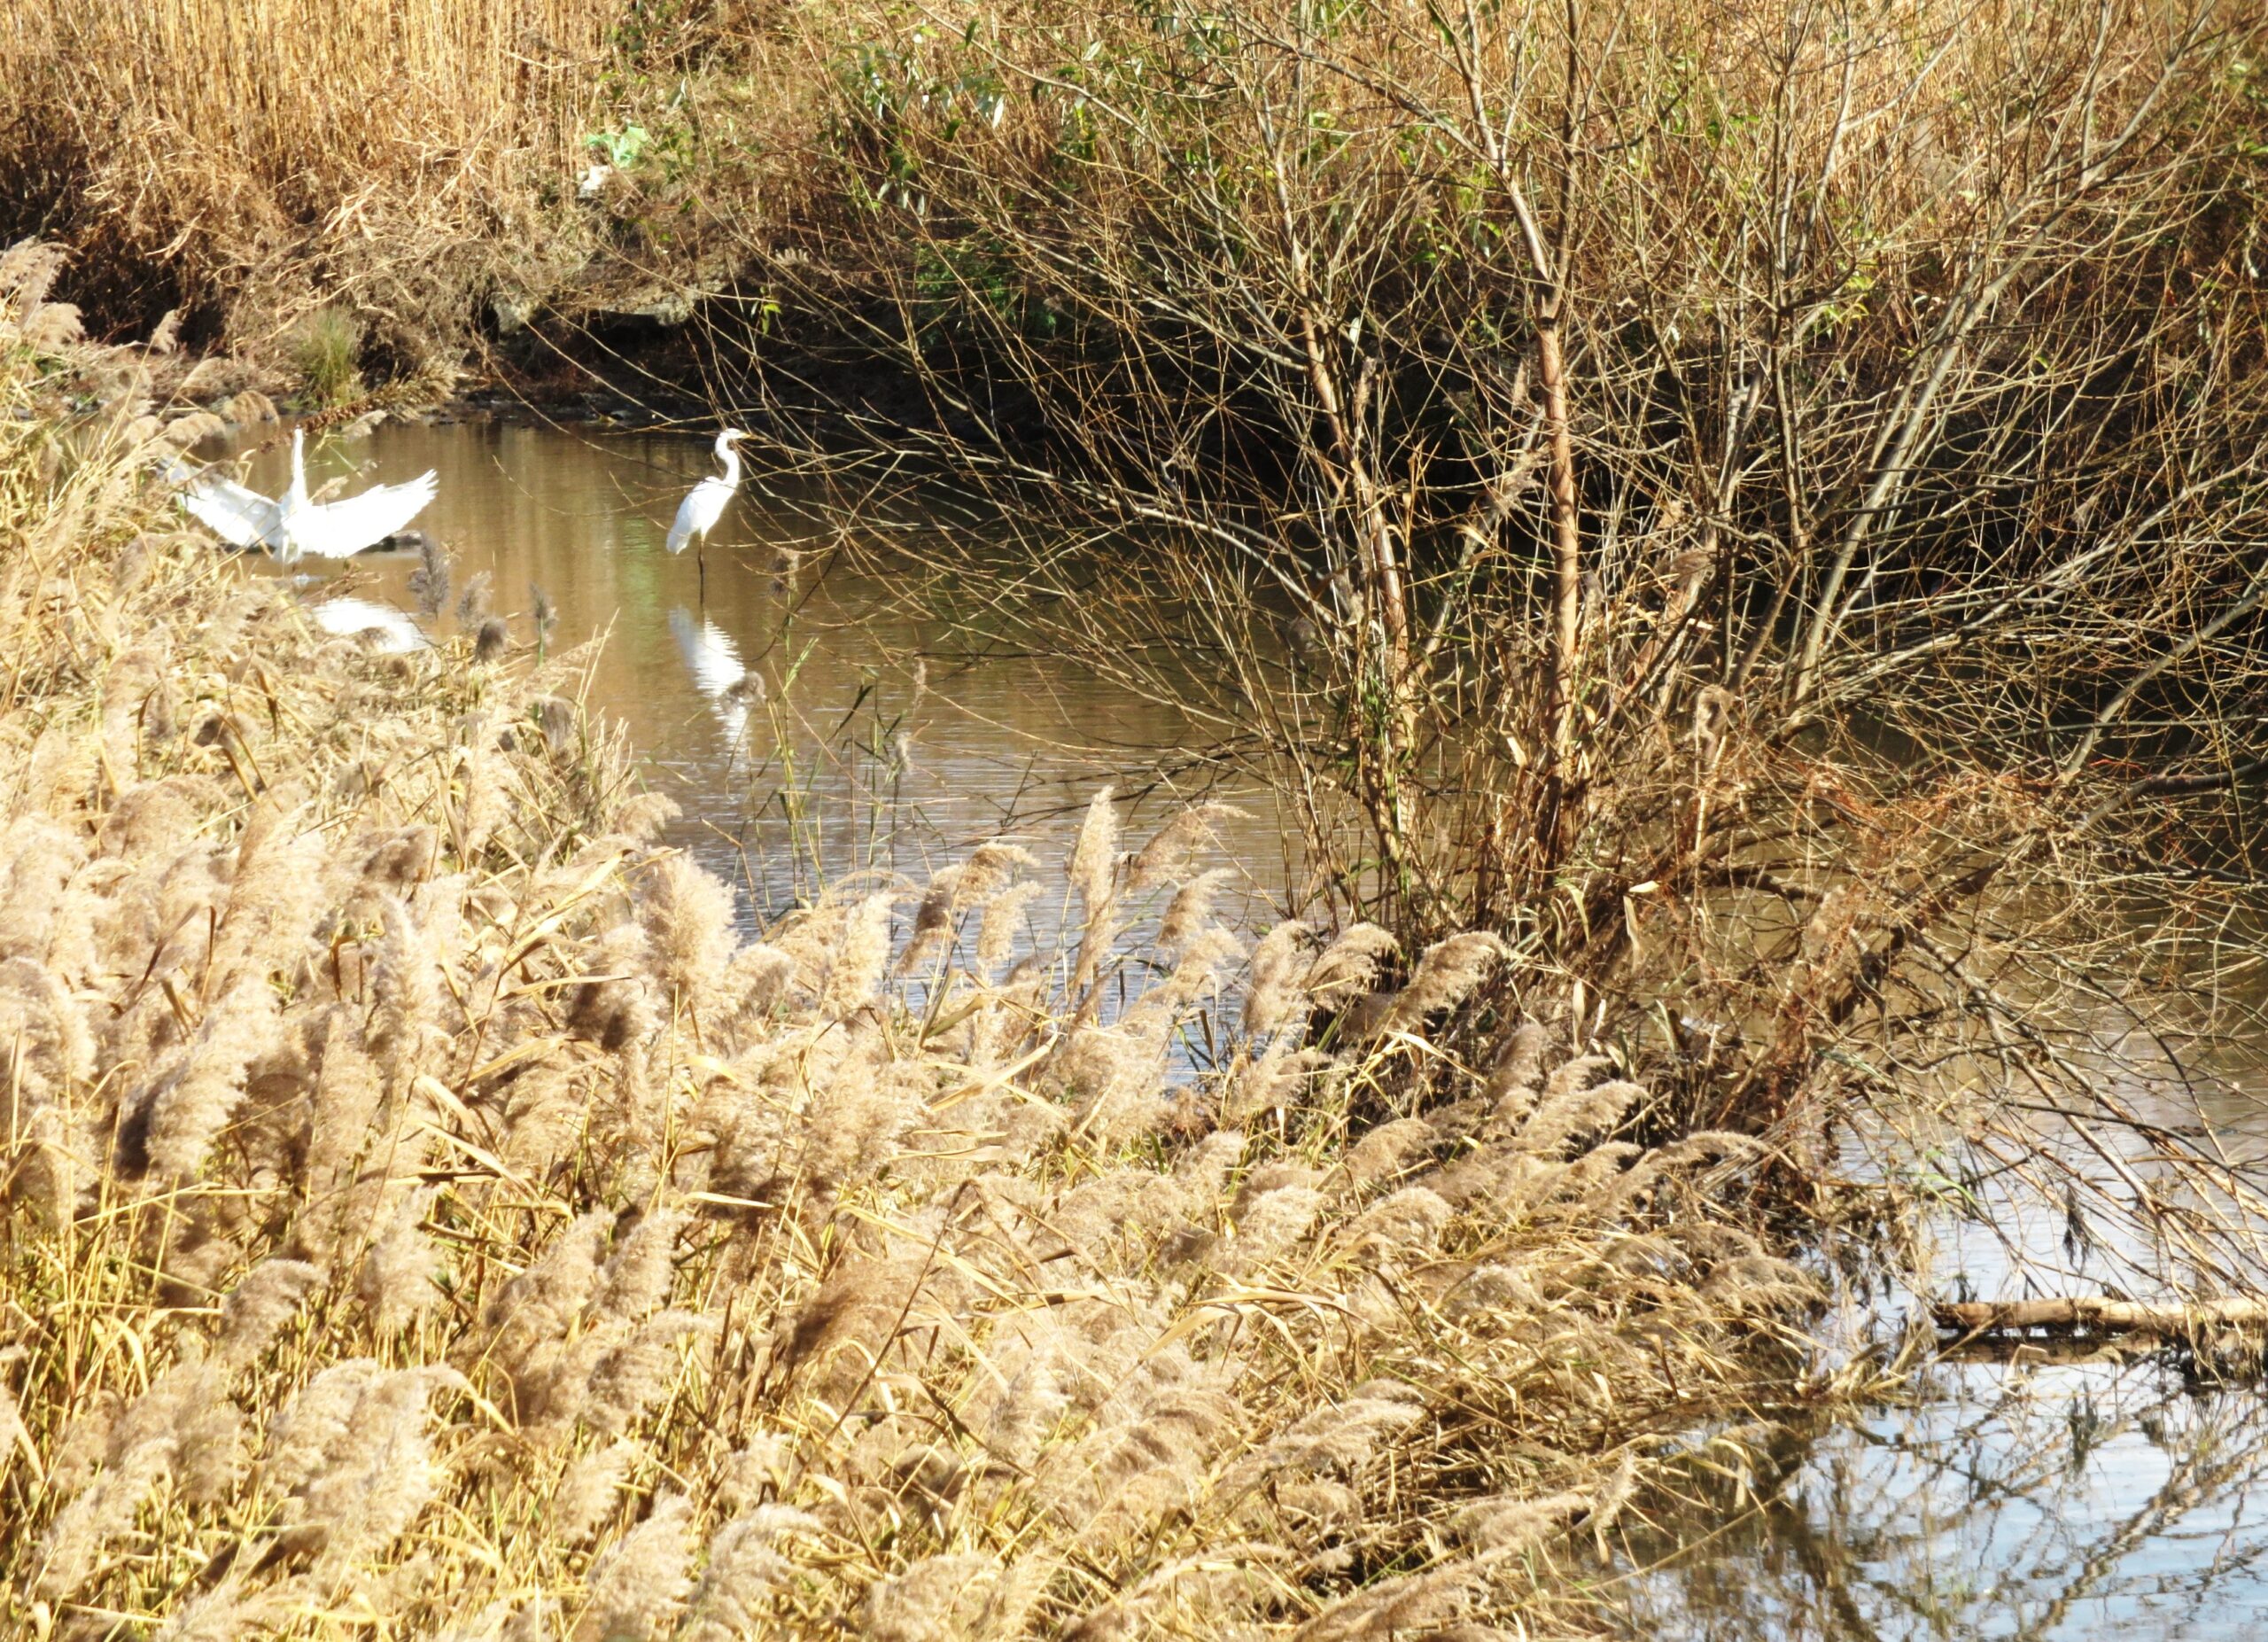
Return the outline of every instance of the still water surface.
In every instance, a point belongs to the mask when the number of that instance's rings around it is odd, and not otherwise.
[[[1008,832],[1045,855],[1067,846],[1086,800],[1107,780],[1134,798],[1129,829],[1161,819],[1200,790],[1189,777],[1159,778],[1160,766],[1185,767],[1206,737],[1188,714],[1076,668],[1024,655],[925,612],[910,595],[926,534],[966,525],[827,518],[793,483],[753,471],[707,545],[705,584],[697,554],[667,555],[662,544],[680,499],[716,466],[703,438],[474,421],[444,425],[387,423],[368,437],[310,447],[310,490],[343,478],[346,493],[435,469],[440,490],[416,524],[454,551],[455,590],[483,572],[517,643],[529,643],[536,587],[558,611],[555,650],[604,634],[589,704],[625,726],[649,783],[682,806],[672,837],[737,883],[757,914],[779,912],[826,881],[879,867],[919,878],[984,839]],[[382,551],[339,565],[304,559],[292,576],[311,604],[350,597],[383,608],[350,619],[412,619],[438,637],[455,631],[454,612],[425,619],[411,589],[415,554]],[[1252,812],[1225,839],[1228,859],[1246,869],[1248,916],[1287,875],[1270,803],[1249,788],[1235,794]],[[270,429],[251,458],[248,483],[272,495],[288,481],[288,440]]]
[[[787,484],[755,473],[709,543],[705,595],[695,556],[669,556],[661,545],[680,497],[713,466],[700,438],[474,422],[448,425],[396,424],[311,452],[310,485],[346,475],[348,489],[438,470],[440,495],[418,523],[454,550],[456,589],[483,572],[523,643],[537,586],[559,612],[555,647],[604,634],[589,704],[625,725],[650,783],[682,805],[674,837],[743,887],[752,922],[849,873],[885,868],[916,878],[1003,831],[1047,854],[1065,848],[1086,799],[1107,779],[1145,792],[1134,824],[1175,807],[1173,786],[1144,774],[1203,747],[1192,717],[1058,661],[1008,653],[925,612],[907,597],[927,532],[965,525],[828,519]],[[1771,1443],[1765,1475],[1738,1471],[1722,1496],[1661,1517],[1607,1576],[1628,1604],[1631,1638],[1820,1642],[1961,1638],[2178,1639],[2268,1637],[2267,1406],[2256,1389],[2192,1391],[2152,1365],[1946,1366],[1914,1405]],[[348,595],[410,615],[430,634],[452,632],[454,617],[416,618],[410,555],[303,566],[294,579],[312,604]],[[1226,859],[1246,868],[1249,920],[1290,881],[1285,846],[1265,799],[1224,839]],[[271,441],[252,457],[249,481],[272,495],[288,479],[286,442]]]
[[[1613,1578],[1631,1642],[1960,1642],[1980,1638],[2047,1642],[2233,1642],[2268,1636],[2268,1407],[2256,1385],[2215,1390],[2186,1387],[2158,1365],[2142,1363],[1946,1364],[1930,1372],[1913,1405],[1768,1441],[1765,1466],[1637,1533]]]

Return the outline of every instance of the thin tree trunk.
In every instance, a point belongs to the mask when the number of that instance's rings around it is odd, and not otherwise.
[[[1301,313],[1301,329],[1310,382],[1332,436],[1335,455],[1355,502],[1357,543],[1369,593],[1374,600],[1389,656],[1391,688],[1398,702],[1406,687],[1410,657],[1409,623],[1406,601],[1390,527],[1375,479],[1357,442],[1359,430],[1350,423],[1350,409],[1343,402],[1336,377],[1323,348],[1317,323],[1312,313]]]
[[[1556,298],[1537,327],[1539,369],[1549,450],[1550,485],[1554,537],[1554,608],[1551,693],[1552,740],[1556,760],[1564,766],[1572,757],[1576,736],[1580,634],[1581,616],[1581,564],[1575,474],[1558,308]]]

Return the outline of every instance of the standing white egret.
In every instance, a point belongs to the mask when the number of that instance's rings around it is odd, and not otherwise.
[[[304,463],[304,430],[293,430],[291,480],[283,498],[272,500],[210,471],[182,493],[181,504],[224,539],[240,548],[267,547],[283,564],[295,563],[304,553],[338,559],[349,556],[401,530],[433,499],[439,486],[431,469],[413,480],[373,487],[350,498],[319,505],[309,499]]]
[[[724,463],[724,474],[702,479],[681,502],[664,544],[668,553],[681,553],[689,539],[700,538],[696,549],[702,595],[705,603],[705,538],[719,518],[741,483],[741,462],[734,445],[748,436],[741,430],[726,427],[718,435],[714,447],[715,455]]]

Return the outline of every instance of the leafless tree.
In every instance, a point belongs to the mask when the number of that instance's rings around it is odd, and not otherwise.
[[[1480,923],[1513,936],[1533,972],[1577,977],[1605,1023],[1695,1065],[1690,1118],[1762,1124],[1823,1168],[1842,1093],[1884,1081],[1945,1090],[2033,1078],[2092,1100],[2099,1050],[2158,1033],[2128,1088],[2188,1083],[2216,983],[2249,963],[2249,788],[2264,768],[2264,372],[2252,19],[2200,5],[2044,8],[2024,18],[1817,0],[1728,12],[1649,3],[1349,8],[1263,0],[1201,10],[1169,3],[1068,20],[933,4],[842,70],[829,203],[752,246],[767,300],[821,319],[850,358],[894,362],[915,401],[891,405],[838,364],[727,336],[765,365],[722,388],[767,407],[780,443],[854,474],[909,461],[1029,537],[1015,597],[977,612],[1192,707],[1218,759],[1271,767],[1297,802],[1327,896],[1419,934]],[[2251,1202],[2203,1148],[2210,1191]],[[1740,1049],[1693,1055],[1693,1031]]]

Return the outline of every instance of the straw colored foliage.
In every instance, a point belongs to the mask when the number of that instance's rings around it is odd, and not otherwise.
[[[317,630],[291,588],[158,527],[154,458],[83,422],[58,455],[50,360],[0,379],[0,632],[14,661],[0,708],[0,1000],[11,1065],[0,1169],[0,1621],[14,1634],[523,1638],[1361,1636],[1467,1623],[1580,1627],[1585,1610],[1563,1576],[1608,1535],[1652,1436],[1785,1387],[1782,1333],[1810,1290],[1702,1168],[1747,1156],[1736,1138],[1642,1148],[1607,1137],[1638,1092],[1557,1031],[1520,1026],[1498,1077],[1410,1075],[1503,947],[1477,936],[1397,960],[1378,932],[1267,938],[1250,1033],[1220,1017],[1216,1067],[1175,1047],[1241,961],[1210,918],[1204,814],[1125,852],[1101,799],[1069,869],[1095,926],[1035,954],[997,909],[1066,890],[1064,865],[989,845],[928,896],[876,891],[755,932],[700,866],[663,845],[604,726],[548,735],[584,658],[469,669],[449,653],[382,656]],[[1378,1035],[1307,1039],[1349,992],[1400,965]],[[1140,969],[1164,908],[1177,969]]]
[[[321,268],[352,305],[388,310],[376,340],[413,362],[440,315],[451,329],[469,288],[502,261],[483,243],[491,233],[548,243],[540,184],[565,172],[594,111],[591,74],[614,9],[568,0],[316,9],[281,4],[213,7],[169,1],[127,9],[0,5],[0,63],[19,108],[43,116],[71,108],[77,118],[10,121],[0,141],[0,172],[34,223],[59,204],[80,229],[80,248],[111,259],[128,290],[155,275],[176,301],[231,317],[231,339],[282,362],[320,367],[319,392],[342,393],[353,370],[352,323],[317,306]]]

